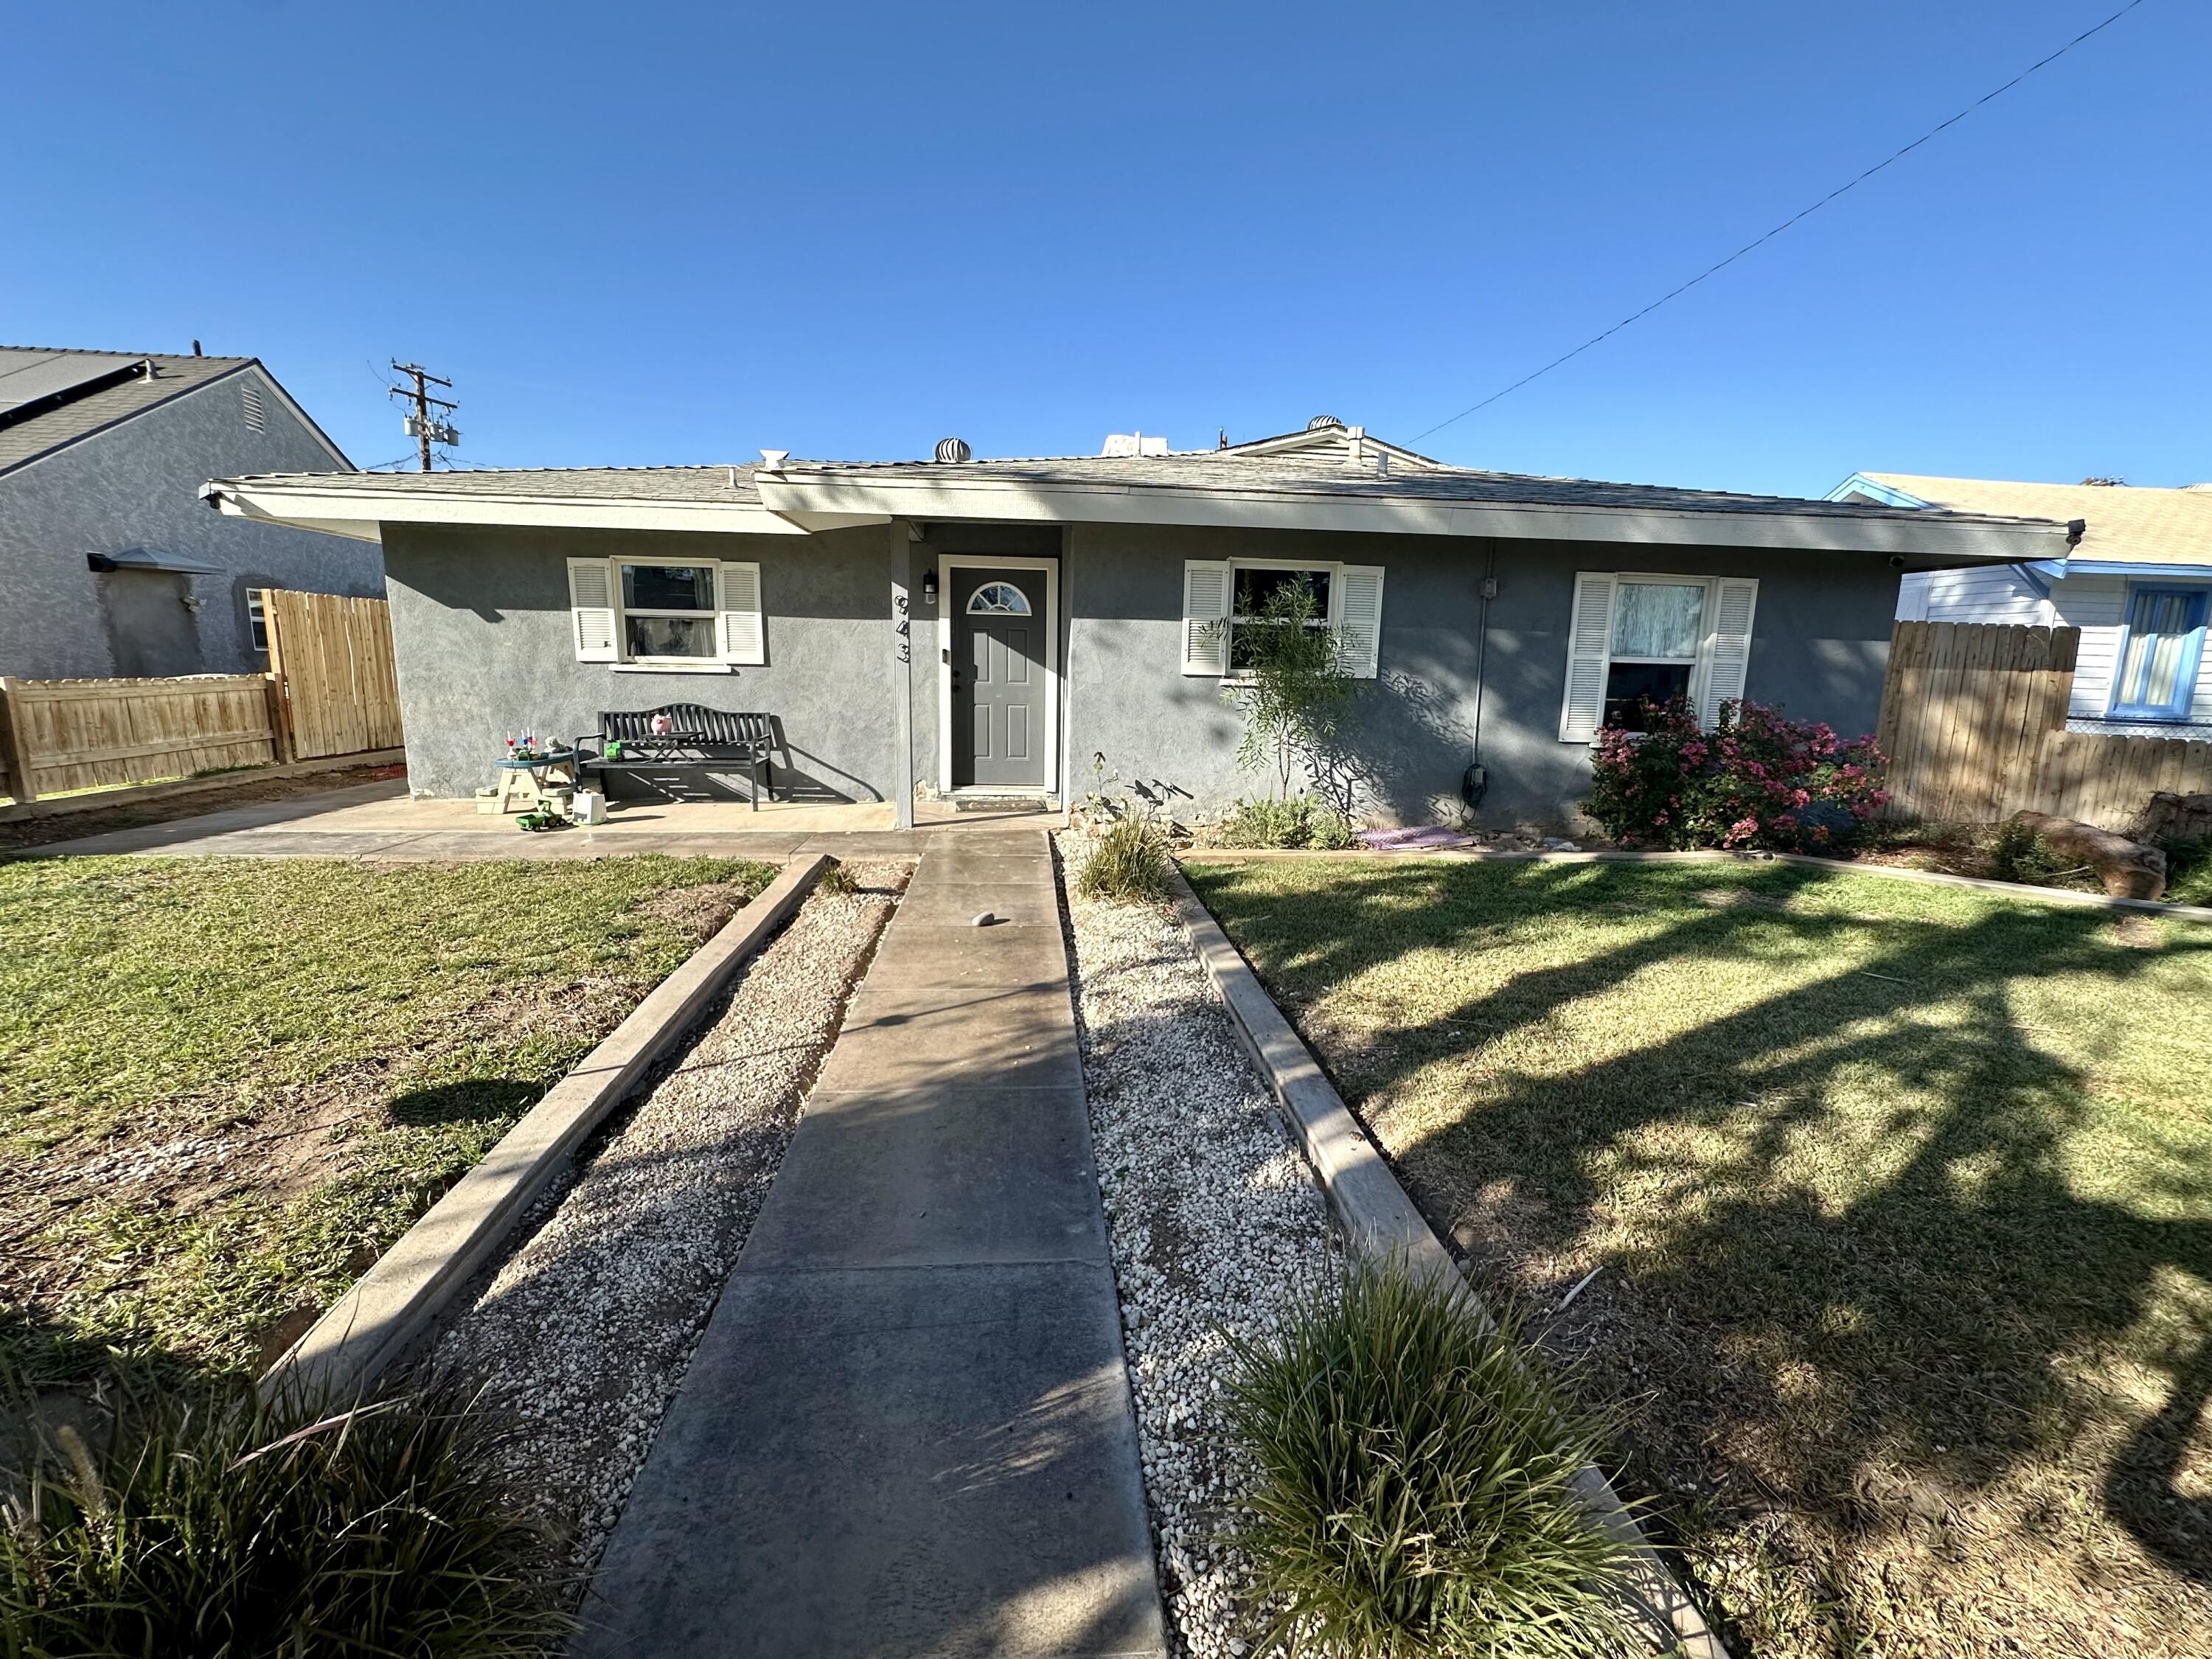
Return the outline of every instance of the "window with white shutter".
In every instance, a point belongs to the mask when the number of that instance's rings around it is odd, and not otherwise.
[[[1332,619],[1344,643],[1346,670],[1356,678],[1375,678],[1377,672],[1384,572],[1382,567],[1340,566],[1334,587],[1335,613]]]
[[[1744,696],[1758,583],[1753,579],[1673,576],[1656,573],[1577,573],[1570,620],[1568,659],[1560,730],[1562,742],[1588,743],[1600,729],[1644,730],[1648,710],[1679,698],[1693,705],[1702,726],[1716,724],[1721,703]]]
[[[567,562],[572,616],[572,637],[577,661],[611,662],[618,659],[613,571],[608,560],[570,558]]]
[[[743,665],[761,665],[766,662],[764,626],[761,604],[760,566],[756,562],[720,562],[720,653],[725,662]]]
[[[1745,694],[1758,584],[1753,579],[1721,578],[1715,582],[1711,607],[1712,623],[1705,644],[1699,715],[1700,725],[1708,728],[1717,724],[1722,702],[1741,700]]]
[[[1376,678],[1378,665],[1384,568],[1288,560],[1188,561],[1184,574],[1183,673],[1231,678],[1249,670],[1256,635],[1271,602],[1287,586],[1302,584],[1312,599],[1313,615],[1306,627],[1334,630],[1343,641],[1346,672],[1358,678]]]
[[[1231,569],[1226,561],[1189,561],[1185,563],[1182,672],[1188,676],[1224,677],[1230,664],[1230,629],[1228,622],[1231,593]]]

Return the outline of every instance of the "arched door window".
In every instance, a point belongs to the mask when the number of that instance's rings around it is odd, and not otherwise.
[[[966,611],[969,615],[1029,616],[1031,612],[1030,604],[1021,590],[1011,584],[1002,581],[990,581],[979,586],[967,603]]]

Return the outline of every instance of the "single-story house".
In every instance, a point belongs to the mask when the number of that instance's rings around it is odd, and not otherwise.
[[[198,494],[209,476],[229,472],[352,467],[350,462],[257,358],[0,347],[0,577],[9,602],[0,609],[0,673],[30,678],[132,677],[261,672],[268,664],[258,594],[268,586],[370,596],[382,593],[381,557],[373,542],[300,530],[258,531],[205,512]]]
[[[2080,532],[2063,556],[2014,563],[1913,573],[1900,585],[1900,619],[2076,627],[2081,633],[2068,726],[2076,731],[2201,739],[2212,737],[2212,662],[2203,650],[2212,600],[2212,484],[2148,489],[2094,478],[2075,485],[1858,472],[1832,492],[1832,499],[1909,508],[2024,515],[2073,522]]]
[[[1562,823],[1587,792],[1592,734],[1644,696],[1683,693],[1708,714],[1742,695],[1858,733],[1875,725],[1900,573],[2063,557],[2063,526],[2017,517],[1518,476],[1447,466],[1326,417],[1300,433],[1182,453],[1124,436],[1091,458],[979,460],[947,439],[933,461],[800,462],[779,451],[739,466],[230,477],[208,487],[223,512],[383,541],[411,779],[418,792],[459,797],[486,783],[506,734],[589,732],[602,712],[684,703],[772,714],[781,741],[776,775],[805,797],[891,800],[905,817],[917,793],[1080,798],[1094,760],[1187,817],[1265,787],[1237,767],[1237,633],[1285,573],[1304,573],[1343,637],[1365,695],[1324,780],[1374,821],[1429,822],[1477,793],[1486,821]]]

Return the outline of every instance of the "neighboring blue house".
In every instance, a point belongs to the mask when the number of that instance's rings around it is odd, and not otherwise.
[[[916,793],[1067,799],[1089,787],[1093,756],[1183,817],[1266,787],[1237,766],[1238,641],[1275,585],[1304,577],[1367,689],[1351,730],[1316,782],[1376,822],[1431,822],[1473,803],[1488,823],[1561,824],[1589,792],[1590,741],[1602,725],[1637,720],[1640,698],[1682,696],[1706,718],[1744,696],[1856,735],[1877,723],[1900,574],[2063,559],[2066,530],[2035,519],[1512,475],[1447,466],[1324,417],[1303,430],[1220,448],[1170,453],[1153,438],[1110,438],[1101,456],[985,461],[947,439],[933,461],[799,462],[778,451],[738,466],[226,477],[209,488],[227,514],[382,538],[412,787],[458,797],[488,781],[505,732],[587,733],[600,714],[682,703],[770,714],[781,741],[775,781],[799,798],[890,800],[907,813]]]
[[[264,586],[373,596],[383,592],[380,551],[370,542],[303,530],[259,532],[210,511],[198,493],[208,476],[241,470],[350,468],[350,463],[257,359],[0,346],[0,576],[8,602],[0,607],[0,674],[31,678],[130,677],[259,672],[267,663],[257,594]]]
[[[2073,485],[1939,477],[1881,472],[1855,474],[1831,493],[1830,499],[1893,507],[2034,516],[2068,523],[2078,532],[2063,556],[2002,566],[1914,573],[1901,583],[1899,619],[2071,626],[2082,630],[2068,726],[2076,731],[2200,739],[2212,737],[2212,658],[2204,651],[2209,621],[2212,621],[2212,485],[2146,489],[2100,479]]]

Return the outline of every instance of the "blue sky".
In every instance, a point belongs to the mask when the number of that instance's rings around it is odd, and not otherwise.
[[[11,162],[0,172],[0,340],[260,356],[362,465],[406,451],[378,379],[392,356],[426,362],[457,381],[464,465],[542,465],[746,460],[766,445],[810,456],[913,457],[955,433],[984,453],[1094,453],[1107,431],[1143,428],[1187,447],[1285,430],[1324,410],[1403,441],[1588,337],[1802,207],[2114,9],[2119,0],[1822,3],[1087,6],[470,3],[415,10],[278,0],[33,6],[8,7]],[[1749,489],[1819,494],[1855,468],[2167,484],[2212,478],[2212,145],[2203,93],[2212,6],[2148,0],[2120,23],[1800,228],[1620,337],[1419,446],[1468,465]]]

